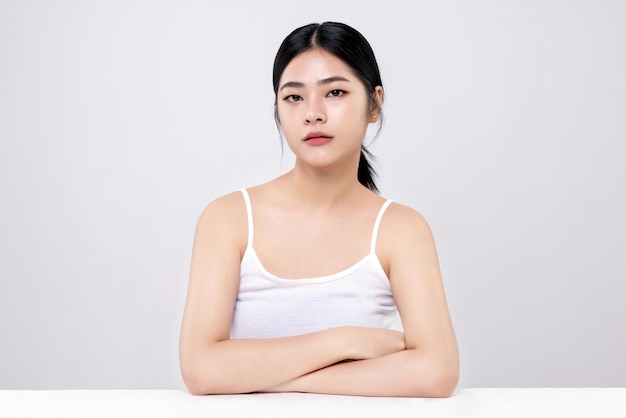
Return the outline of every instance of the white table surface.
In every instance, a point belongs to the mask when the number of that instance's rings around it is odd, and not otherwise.
[[[27,417],[182,417],[330,417],[453,417],[508,418],[561,417],[626,418],[626,388],[537,388],[533,389],[458,389],[452,397],[444,399],[398,398],[375,398],[295,393],[195,396],[179,390],[75,390],[47,391],[5,390],[0,392],[0,418]]]

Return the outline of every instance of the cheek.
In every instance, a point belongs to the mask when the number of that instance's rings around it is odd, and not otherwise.
[[[351,129],[355,129],[357,127],[367,126],[369,122],[369,112],[367,107],[362,106],[362,103],[356,103],[351,106],[346,106],[337,108],[334,112],[334,115],[328,115],[333,116],[335,120],[341,120],[345,125],[350,127]]]
[[[285,107],[277,106],[276,110],[276,114],[279,128],[286,141],[289,142],[294,136],[298,136],[300,133],[298,129],[299,125],[296,120],[296,116],[293,109],[286,109]]]
[[[279,102],[276,107],[276,113],[281,123],[287,123],[291,122],[296,115],[297,108],[293,106],[290,106],[284,103]]]

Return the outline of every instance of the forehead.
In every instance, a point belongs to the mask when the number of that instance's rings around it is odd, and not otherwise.
[[[289,81],[309,82],[313,82],[335,76],[342,76],[352,81],[357,78],[350,66],[340,59],[326,50],[319,48],[316,48],[306,51],[298,55],[288,64],[283,73],[279,84]]]

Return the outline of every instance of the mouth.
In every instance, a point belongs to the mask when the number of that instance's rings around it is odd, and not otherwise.
[[[323,132],[310,132],[305,136],[304,141],[317,140],[330,139],[333,137]]]

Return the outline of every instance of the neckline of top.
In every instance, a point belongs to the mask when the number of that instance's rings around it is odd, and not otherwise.
[[[342,278],[356,271],[366,265],[372,258],[376,264],[377,262],[378,269],[386,276],[378,258],[375,253],[369,253],[354,264],[337,272],[326,275],[315,277],[295,278],[287,279],[273,274],[266,269],[253,247],[248,247],[242,259],[243,261],[246,257],[250,257],[256,266],[266,278],[276,282],[296,284],[308,284],[328,282]]]

